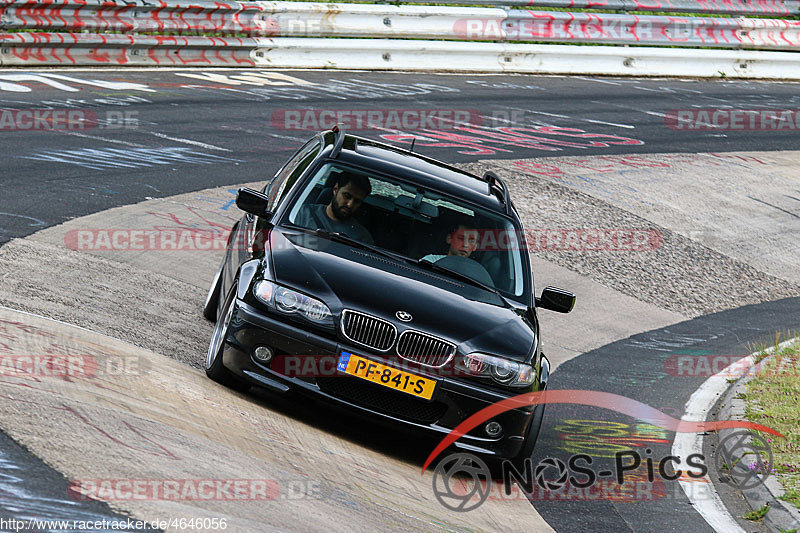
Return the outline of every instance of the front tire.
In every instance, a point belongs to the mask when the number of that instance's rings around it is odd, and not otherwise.
[[[538,439],[544,416],[545,404],[540,404],[535,407],[531,422],[526,433],[525,439],[521,448],[516,456],[509,458],[513,465],[519,470],[524,466],[525,460],[531,457]]]
[[[206,357],[205,366],[205,371],[207,376],[214,381],[230,388],[241,391],[245,391],[249,388],[248,384],[235,376],[223,365],[222,357],[225,345],[225,339],[235,310],[236,294],[236,285],[234,285],[228,295],[224,304],[222,313],[215,326],[212,335]]]
[[[203,317],[214,323],[217,319],[217,310],[219,303],[221,287],[222,272],[225,263],[224,259],[217,271],[212,282],[203,307]]]

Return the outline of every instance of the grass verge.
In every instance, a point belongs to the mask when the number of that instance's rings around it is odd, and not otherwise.
[[[768,354],[765,349],[759,350],[756,360],[758,364],[756,368],[755,377],[748,382],[746,396],[746,417],[751,421],[765,425],[785,435],[787,439],[765,436],[772,447],[774,463],[768,467],[777,471],[779,481],[786,491],[782,499],[800,509],[800,424],[798,420],[800,416],[800,340],[780,349]],[[780,338],[776,336],[775,346]]]

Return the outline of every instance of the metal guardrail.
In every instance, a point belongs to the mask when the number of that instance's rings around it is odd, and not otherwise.
[[[203,0],[190,3],[173,0],[135,0],[118,3],[107,0],[0,0],[0,29],[38,29],[52,31],[91,31],[96,32],[111,31],[133,33],[140,32],[183,33],[199,32],[222,33],[269,34],[269,23],[266,19],[273,10],[264,3],[230,2],[226,3]]]
[[[800,21],[744,17],[734,18],[611,14],[445,6],[292,2],[222,2],[198,0],[188,4],[175,0],[126,0],[123,5],[111,0],[0,0],[0,29],[38,30],[43,33],[19,32],[0,34],[0,65],[56,65],[265,66],[439,70],[525,72],[686,75],[713,75],[800,78],[800,56],[790,53],[603,46],[579,47],[552,45],[507,44],[523,42],[576,43],[798,51],[800,44]],[[778,4],[776,0],[755,0],[752,5],[762,10]],[[640,0],[598,0],[590,6],[608,6],[610,2],[631,2]],[[589,6],[589,0],[576,0],[571,5]],[[688,65],[703,65],[704,73],[696,72]],[[711,5],[717,0],[696,0],[697,4]],[[719,0],[734,7],[739,0]],[[551,4],[568,0],[542,0]],[[558,58],[569,58],[575,66]]]
[[[787,16],[800,14],[800,1],[792,0],[685,0],[651,0],[647,1],[633,0],[447,0],[447,4],[456,5],[498,6],[537,8],[558,8],[578,10],[585,9],[624,11],[631,11],[722,14],[764,16]],[[400,0],[407,4],[431,4],[434,0]]]
[[[621,12],[658,12],[768,16],[790,16],[800,14],[800,0],[445,0],[450,5],[540,8],[557,8],[575,10],[609,10]],[[208,9],[203,1],[183,4],[161,0],[126,0],[119,5],[112,0],[89,0],[83,1],[57,0],[0,0],[0,13],[6,8],[26,10],[28,14],[34,17],[43,10],[81,7],[106,11],[153,10],[165,9],[191,12]],[[234,2],[214,2],[215,10],[222,13],[260,12],[262,2]],[[353,3],[394,4],[393,0],[349,0]],[[398,0],[404,4],[435,4],[435,0]]]
[[[714,76],[791,79],[800,78],[797,55],[780,52],[705,50],[699,55],[697,50],[669,48],[579,47],[564,45],[550,45],[398,40],[300,38],[228,38],[110,35],[17,33],[0,37],[0,66],[30,66],[47,65],[76,66],[213,66],[279,68],[332,68],[382,70],[495,72],[705,77]]]
[[[703,1],[693,0],[652,0],[648,1],[632,0],[447,0],[447,4],[460,5],[500,6],[538,8],[589,9],[624,11],[648,11],[690,13],[704,13],[779,16],[795,15],[800,13],[800,2],[793,0],[707,0]],[[402,0],[403,3],[431,3],[431,0]]]
[[[794,50],[800,48],[800,21],[752,18],[678,17],[673,16],[602,14],[432,6],[404,6],[291,2],[267,2],[224,4],[201,0],[188,5],[171,0],[144,6],[137,2],[130,5],[120,5],[108,3],[87,4],[82,0],[58,0],[52,8],[20,7],[18,1],[3,8],[0,17],[3,28],[104,32],[194,34],[244,34],[251,36],[431,39],[524,42],[622,44]]]
[[[252,39],[187,36],[153,36],[109,34],[29,33],[0,34],[0,66],[45,66],[49,65],[70,66],[230,66],[251,67],[257,65],[253,57],[258,57],[255,49],[263,43],[258,39]]]

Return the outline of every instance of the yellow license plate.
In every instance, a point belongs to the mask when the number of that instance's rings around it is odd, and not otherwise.
[[[338,362],[337,369],[342,372],[415,396],[427,399],[431,399],[436,386],[436,381],[413,374],[372,361],[351,353],[343,351]]]

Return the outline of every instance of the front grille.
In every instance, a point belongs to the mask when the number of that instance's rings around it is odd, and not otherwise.
[[[393,345],[397,336],[397,330],[395,326],[389,322],[357,311],[344,310],[342,320],[342,333],[348,339],[354,342],[378,351],[388,351]]]
[[[382,386],[361,380],[357,378],[343,377],[332,377],[328,378],[318,378],[317,383],[321,390],[330,395],[360,406],[385,414],[415,422],[429,424],[436,422],[444,415],[447,409],[446,405],[440,402],[430,402],[409,395],[405,393],[391,390]]]
[[[420,332],[408,330],[403,332],[400,336],[397,347],[397,351],[398,355],[405,359],[416,362],[422,365],[433,367],[440,367],[448,363],[454,354],[456,346],[453,344],[438,338]]]

